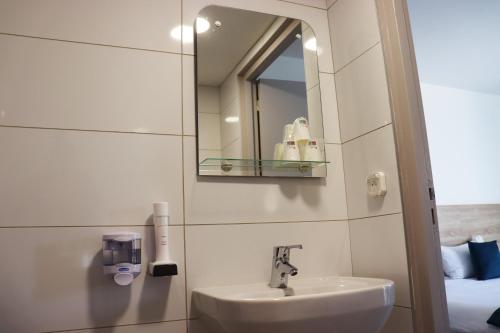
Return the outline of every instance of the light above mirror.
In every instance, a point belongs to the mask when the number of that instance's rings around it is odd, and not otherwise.
[[[316,177],[325,177],[327,161],[325,156],[323,127],[317,58],[317,42],[311,27],[303,21],[273,15],[209,5],[200,12],[196,24],[196,98],[198,154],[198,174],[214,176]]]
[[[181,41],[181,40],[185,43],[193,43],[193,28],[189,26],[185,25],[180,25],[172,29],[170,33],[171,37],[177,40]],[[210,22],[205,18],[201,17],[197,17],[196,22],[196,31],[198,34],[206,32],[210,29]]]
[[[205,18],[201,17],[197,17],[196,22],[196,31],[198,34],[203,33],[208,31],[210,27],[210,22]]]
[[[309,50],[312,51],[317,51],[317,42],[315,37],[311,38],[304,43],[304,47]]]

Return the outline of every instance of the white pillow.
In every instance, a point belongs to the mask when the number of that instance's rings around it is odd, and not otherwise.
[[[471,237],[471,241],[473,242],[480,243],[485,242],[484,237],[483,239],[482,235],[474,235]]]
[[[443,268],[445,275],[452,279],[460,279],[469,278],[474,276],[474,271],[471,260],[468,245],[468,243],[457,246],[450,247],[446,246],[441,246]]]

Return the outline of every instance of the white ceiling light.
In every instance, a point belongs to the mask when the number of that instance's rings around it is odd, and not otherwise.
[[[312,51],[317,51],[317,42],[316,38],[313,37],[305,42],[304,45],[305,48]]]
[[[196,32],[199,33],[203,33],[209,30],[210,26],[210,24],[208,20],[202,17],[197,17],[196,22]]]

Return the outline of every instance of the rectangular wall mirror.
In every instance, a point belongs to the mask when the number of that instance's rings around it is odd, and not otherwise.
[[[325,153],[318,64],[315,35],[309,25],[300,20],[243,10],[209,5],[199,13],[196,23],[195,35],[197,147],[198,151],[198,175],[219,176],[310,177],[326,177],[327,157]]]

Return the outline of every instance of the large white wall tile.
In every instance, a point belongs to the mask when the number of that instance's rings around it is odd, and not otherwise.
[[[185,294],[183,226],[173,226],[169,228],[170,240],[169,248],[172,259],[178,263],[179,275],[174,277],[152,277],[146,273],[148,261],[152,259],[154,242],[153,227],[132,227],[32,228],[0,228],[0,243],[12,255],[4,255],[2,261],[3,266],[9,268],[0,275],[0,299],[0,312],[2,316],[0,323],[0,332],[42,332],[137,323],[185,319]],[[133,231],[142,233],[142,255],[143,271],[130,286],[117,286],[111,276],[105,276],[102,271],[102,234],[119,231]]]
[[[221,146],[224,148],[236,140],[241,138],[242,134],[242,129],[240,109],[240,99],[234,99],[223,111],[220,116],[221,138]],[[232,122],[225,121],[226,118],[239,119],[235,122],[231,121]]]
[[[180,52],[181,47],[180,41],[173,39],[170,35],[170,31],[181,24],[181,0],[150,0],[146,2],[139,0],[109,0],[105,1],[97,0],[76,1],[54,0],[8,0],[0,2],[0,32],[49,38],[110,45],[175,52]]]
[[[351,61],[360,55],[380,40],[380,36],[376,9],[375,0],[337,0],[334,5],[329,8],[328,12],[328,16],[330,24],[330,34],[332,39],[332,43],[335,71],[337,71]]]
[[[323,122],[325,142],[330,143],[340,143],[341,141],[340,134],[339,117],[338,113],[336,91],[335,86],[335,79],[333,74],[320,73],[320,85],[322,108]]]
[[[201,287],[262,282],[266,283],[270,280],[272,251],[274,245],[300,244],[304,246],[303,250],[296,250],[291,253],[291,262],[299,268],[298,278],[338,275],[351,275],[351,268],[349,244],[349,233],[346,221],[327,222],[280,223],[260,224],[216,225],[206,226],[190,226],[186,228],[186,257],[188,270],[187,277],[187,284],[189,293],[193,288]]]
[[[403,219],[402,214],[394,214],[385,216],[355,220],[349,220],[353,271],[353,275],[360,276],[383,278],[389,279],[395,282],[396,286],[396,305],[410,307],[411,305],[409,281]]]
[[[383,55],[381,45],[378,45],[340,71],[335,76],[337,88],[337,93],[342,140],[346,141],[380,127],[391,122],[390,104],[387,85]]]
[[[200,10],[209,5],[216,5],[243,9],[270,14],[289,17],[303,20],[311,26],[317,38],[318,54],[318,63],[320,72],[333,73],[333,66],[331,52],[330,37],[327,18],[325,10],[308,6],[304,6],[288,2],[276,0],[255,0],[251,1],[243,0],[184,0],[182,4],[183,6],[183,25],[192,26]],[[183,42],[183,53],[188,54],[194,54],[193,43],[189,43]]]
[[[220,114],[221,110],[220,103],[220,90],[218,87],[208,86],[203,86],[198,86],[198,90],[199,112],[203,113]]]
[[[389,318],[381,332],[382,333],[412,333],[413,331],[412,310],[408,308],[401,307],[393,307],[393,310]]]
[[[343,145],[343,153],[346,181],[346,187],[349,217],[350,219],[401,212],[401,199],[400,194],[398,170],[392,126],[389,125],[347,143]],[[384,197],[372,197],[368,195],[366,179],[369,175],[381,171],[386,174],[387,192]]]
[[[199,149],[210,150],[221,150],[221,141],[220,118],[220,114],[198,113],[199,139]]]
[[[169,201],[171,209],[171,223],[176,224],[183,224],[181,137],[155,135],[28,129],[0,127],[0,154],[2,161],[0,165],[0,226],[49,226],[122,225],[145,225],[152,212],[152,201]]]
[[[344,186],[343,167],[341,150],[339,145],[327,145],[327,159],[332,162],[328,167],[328,177],[323,179],[297,179],[291,178],[287,179],[239,178],[205,178],[196,176],[196,158],[195,137],[184,137],[185,195],[186,223],[191,224],[266,222],[299,221],[343,220],[347,217]]]
[[[241,140],[238,138],[225,146],[222,150],[222,157],[229,158],[242,158],[243,155],[242,146]],[[240,174],[241,170],[232,170],[231,173],[234,174]]]
[[[196,104],[195,89],[194,64],[194,56],[188,55],[183,55],[182,61],[183,77],[183,91],[182,95],[183,103],[182,107],[183,109],[183,135],[196,135],[196,125],[195,121],[196,113],[196,109],[195,102]]]
[[[0,124],[21,126],[158,133],[181,134],[181,55],[56,41],[51,41],[34,38],[0,35],[0,108],[1,112]]]
[[[78,330],[78,333],[141,333],[186,333],[187,327],[187,321],[181,320],[182,321],[177,321],[154,323],[120,326],[94,329]],[[75,333],[75,331],[64,331],[59,333]]]

